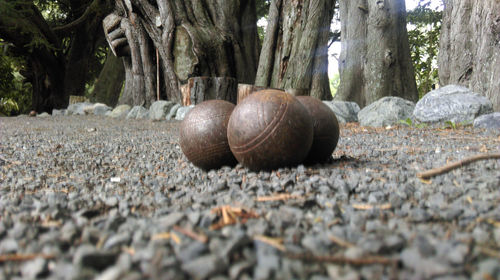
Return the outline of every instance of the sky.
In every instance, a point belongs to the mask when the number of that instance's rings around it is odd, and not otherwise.
[[[335,74],[338,73],[338,64],[336,58],[335,60],[335,56],[338,57],[340,53],[340,42],[333,43],[329,50],[329,66],[328,71],[329,77],[331,77]],[[406,0],[406,6],[407,10],[410,10],[415,8],[418,4],[419,0]],[[435,8],[439,6],[441,0],[432,0],[431,8]]]

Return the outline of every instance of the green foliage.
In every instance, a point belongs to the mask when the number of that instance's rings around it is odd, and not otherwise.
[[[450,129],[454,130],[469,126],[471,126],[473,122],[471,121],[464,121],[457,123],[451,120],[449,120],[444,122],[445,126],[444,125],[443,129]]]
[[[400,120],[399,123],[403,124],[411,128],[423,128],[427,127],[427,124],[423,123],[414,123],[412,119],[410,118],[408,118],[404,120]]]
[[[451,120],[445,122],[445,127],[443,128],[449,128],[455,130],[457,129],[458,125],[453,121],[449,121]]]
[[[23,47],[27,49],[31,52],[34,48],[41,47],[41,46],[51,50],[55,50],[54,46],[50,43],[46,37],[40,32],[39,27],[34,23],[28,20],[33,16],[32,1],[24,0],[18,0],[16,1],[0,1],[0,13],[4,18],[3,20],[16,28],[20,35],[24,35],[31,36],[31,41]]]
[[[69,7],[70,9],[69,3],[63,3],[66,1],[42,0],[35,0],[33,2],[38,9],[40,10],[42,15],[47,22],[51,24],[59,24],[63,22],[67,21],[70,11]]]
[[[413,10],[407,12],[408,33],[412,60],[414,64],[417,86],[420,97],[432,90],[434,86],[439,83],[437,64],[437,58],[439,46],[439,41],[442,19],[442,11],[440,11],[430,8],[431,0],[420,0],[419,5]]]
[[[263,42],[265,35],[265,27],[268,23],[264,24],[267,20],[270,4],[270,0],[257,0],[256,3],[257,26],[257,30],[260,41],[261,42]]]
[[[31,85],[25,82],[24,77],[19,72],[23,63],[22,59],[6,55],[7,53],[8,45],[0,40],[0,108],[0,113],[8,116],[27,112],[31,107]]]
[[[340,84],[340,75],[339,73],[336,73],[329,79],[329,83],[332,96],[333,97],[335,96],[338,90],[338,88]]]
[[[9,116],[14,114],[14,113],[19,111],[19,108],[16,102],[13,100],[9,98],[9,99],[0,98],[0,116]]]
[[[4,56],[0,54],[0,94],[11,91],[13,88],[13,84],[12,82],[14,78],[10,64]],[[2,51],[3,47],[0,41],[0,51]]]
[[[257,0],[256,3],[256,10],[257,18],[258,20],[264,17],[268,18],[267,17],[270,5],[271,0]]]

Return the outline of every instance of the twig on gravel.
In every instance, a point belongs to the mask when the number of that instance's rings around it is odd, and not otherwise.
[[[181,244],[181,238],[176,234],[172,232],[169,234],[171,235],[171,239],[177,244]]]
[[[162,233],[154,234],[151,238],[151,240],[159,240],[170,239],[171,237],[171,236],[170,232],[166,232]]]
[[[227,205],[216,207],[210,211],[222,218],[216,223],[211,225],[210,229],[217,230],[228,225],[234,224],[238,222],[242,223],[246,223],[247,220],[251,218],[258,218],[259,216],[258,214],[251,210],[246,209],[238,207],[234,207]]]
[[[0,255],[0,263],[2,263],[12,261],[18,262],[23,261],[27,261],[32,260],[38,258],[51,259],[55,257],[54,255],[42,254],[9,254],[5,255]]]
[[[495,258],[500,259],[500,252],[490,248],[484,247],[480,247],[480,252],[490,257],[494,257]]]
[[[442,174],[443,174],[457,168],[464,166],[473,162],[481,160],[494,159],[500,159],[500,153],[494,153],[492,154],[481,154],[473,156],[448,164],[444,165],[444,166],[432,169],[419,173],[417,173],[417,177],[422,178],[428,178]]]
[[[387,210],[392,208],[392,206],[390,203],[386,203],[386,204],[377,205],[363,204],[354,204],[351,206],[355,209],[360,210],[370,210],[374,209]]]
[[[10,164],[10,161],[6,159],[1,155],[0,156],[0,160],[4,161],[5,162],[9,162]]]
[[[300,199],[305,197],[299,195],[283,194],[275,194],[277,195],[265,196],[261,196],[256,198],[257,203],[258,202],[277,201],[293,199]]]
[[[181,240],[179,236],[172,232],[162,232],[164,233],[159,233],[152,236],[151,239],[152,240],[162,240],[169,239],[173,240],[176,244],[180,244],[181,242]]]
[[[370,256],[358,258],[349,258],[341,256],[317,256],[306,254],[287,254],[286,256],[293,259],[297,259],[305,261],[324,262],[342,264],[347,264],[356,266],[377,264],[384,265],[395,265],[400,261],[397,259],[384,257],[382,256]]]
[[[333,235],[330,235],[329,238],[330,240],[341,247],[348,247],[346,248],[354,247],[355,245],[345,240]]]
[[[20,165],[21,163],[22,162],[16,161],[14,161],[7,159],[1,155],[0,156],[0,160],[10,164],[16,165]]]
[[[257,240],[273,247],[281,251],[285,252],[286,250],[286,249],[282,243],[283,243],[283,239],[281,238],[275,238],[269,237],[262,235],[257,235],[252,238],[255,240]]]
[[[195,232],[189,229],[178,227],[180,226],[174,226],[173,229],[178,232],[187,236],[202,243],[207,243],[208,241],[208,240],[207,236]]]

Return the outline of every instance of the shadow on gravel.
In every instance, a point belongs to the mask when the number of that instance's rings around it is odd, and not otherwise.
[[[358,167],[365,164],[369,163],[369,162],[365,160],[361,160],[357,158],[345,155],[341,155],[340,157],[331,157],[327,160],[325,162],[312,164],[305,164],[305,167],[314,169],[317,168],[335,168],[349,166]]]

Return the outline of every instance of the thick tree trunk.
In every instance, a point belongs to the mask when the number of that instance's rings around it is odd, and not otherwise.
[[[484,95],[492,101],[495,111],[500,111],[500,1],[496,0],[472,1],[446,0],[441,33],[438,62],[440,83],[444,85],[451,84],[460,84],[466,86],[480,94]]]
[[[32,109],[38,112],[52,112],[52,109],[56,108],[58,109],[66,107],[69,99],[69,95],[66,95],[63,90],[64,72],[61,68],[64,64],[50,54],[52,53],[41,50],[35,50],[29,60],[27,71],[27,79],[32,85],[33,92],[32,97]]]
[[[308,90],[311,96],[321,99],[331,99],[327,70],[328,66],[328,44],[330,25],[334,12],[335,0],[272,0],[268,16],[269,20],[259,62],[259,66],[255,83],[258,86],[300,90]]]
[[[230,1],[180,0],[169,1],[159,0],[155,1],[134,0],[130,1],[117,1],[116,11],[103,22],[108,42],[116,54],[128,56],[125,60],[126,79],[124,92],[119,103],[127,103],[133,105],[147,105],[152,96],[156,96],[156,57],[151,55],[158,48],[160,69],[160,83],[161,97],[180,103],[182,98],[180,86],[187,83],[190,77],[204,76],[211,77],[234,77],[239,82],[253,83],[256,71],[259,47],[256,23],[255,0]],[[141,96],[132,96],[137,93]],[[152,89],[155,94],[151,94]],[[120,24],[115,23],[119,20]]]
[[[406,13],[404,0],[367,1],[363,0],[340,1],[340,9],[342,44],[339,67],[340,73],[340,86],[335,99],[353,101],[363,107],[385,96],[397,96],[414,101],[418,101],[418,95],[410,53],[405,17]]]
[[[93,92],[92,91],[91,101],[96,102],[107,104],[108,106],[115,107],[118,101],[125,77],[125,72],[123,63],[122,59],[117,58],[110,50],[107,55],[106,61],[102,70],[95,84]]]

